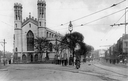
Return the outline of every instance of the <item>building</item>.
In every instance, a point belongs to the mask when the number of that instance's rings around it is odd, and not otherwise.
[[[41,61],[46,57],[45,53],[41,54],[40,54],[36,52],[35,53],[34,44],[34,39],[37,37],[44,37],[48,39],[46,40],[52,40],[50,41],[52,45],[55,45],[56,41],[55,42],[56,38],[58,41],[63,36],[58,33],[52,30],[47,27],[46,26],[46,4],[45,0],[41,1],[43,0],[38,0],[37,3],[37,8],[38,18],[35,18],[31,16],[31,13],[29,13],[29,17],[25,17],[27,18],[23,20],[22,17],[22,4],[18,3],[15,3],[14,6],[14,60],[15,58],[14,62],[21,62],[28,63],[32,62]],[[55,52],[54,48],[53,50],[49,52],[49,58],[53,59]]]
[[[119,61],[123,61],[124,63],[124,60],[127,60],[128,62],[127,58],[128,60],[128,34],[123,34],[123,36],[119,38],[119,39],[116,44],[114,44],[111,46],[110,46],[108,50],[110,52],[106,53],[105,57],[107,61],[108,60],[109,60],[111,64],[112,63],[119,63]]]

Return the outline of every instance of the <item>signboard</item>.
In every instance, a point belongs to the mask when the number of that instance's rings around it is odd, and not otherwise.
[[[126,40],[123,40],[123,53],[128,53],[128,39],[124,39]]]

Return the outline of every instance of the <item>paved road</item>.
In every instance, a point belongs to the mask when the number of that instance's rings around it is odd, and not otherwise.
[[[13,64],[9,66],[6,70],[0,70],[0,81],[126,81],[128,80],[126,76],[121,75],[108,71],[105,70],[95,66],[95,65],[91,64],[93,65],[88,65],[88,63],[84,63],[86,64],[82,64],[80,69],[78,70],[76,69],[72,66],[67,66],[62,67],[61,65],[47,64]]]

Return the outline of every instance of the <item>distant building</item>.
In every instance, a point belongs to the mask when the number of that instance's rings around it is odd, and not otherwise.
[[[91,53],[93,60],[99,60],[99,50],[94,50],[96,51],[92,51]]]
[[[117,63],[121,60],[128,59],[128,34],[123,34],[123,36],[119,38],[119,39],[116,44],[113,44],[113,45],[109,47],[108,52],[108,54],[107,52],[105,56],[106,60],[107,60],[111,61],[109,62],[112,63],[110,62]]]
[[[56,38],[58,41],[63,36],[54,31],[46,27],[46,4],[45,0],[41,1],[43,0],[38,0],[37,3],[37,12],[38,18],[35,18],[31,16],[31,13],[29,13],[29,17],[25,18],[27,19],[22,20],[22,8],[23,8],[21,4],[19,3],[15,3],[14,6],[14,61],[19,62],[29,63],[32,62],[41,61],[46,57],[45,53],[41,54],[40,54],[36,52],[35,53],[34,44],[34,39],[37,37],[44,37],[48,39],[46,40],[52,40],[50,41],[53,47],[54,44],[55,46],[55,42]],[[49,52],[49,58],[51,58],[52,59],[56,53],[55,54],[55,50],[53,50]]]

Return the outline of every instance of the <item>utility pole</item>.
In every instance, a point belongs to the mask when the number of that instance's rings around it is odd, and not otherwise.
[[[125,22],[124,23],[114,24],[109,26],[113,26],[111,27],[116,26],[125,25],[125,36],[126,34],[126,27],[128,24],[128,22],[126,22],[126,11],[128,8],[127,6],[125,9]]]
[[[58,52],[57,41],[57,35],[56,37],[56,56]]]
[[[4,38],[4,67],[5,65],[5,43],[6,43]]]
[[[5,40],[5,38],[3,42],[0,42],[1,43],[3,43],[4,44],[3,49],[4,47],[4,56],[3,59],[4,57],[3,63],[5,67],[5,45],[6,44]]]
[[[125,22],[124,23],[114,24],[109,26],[113,26],[111,27],[116,26],[125,25],[125,35],[124,35],[126,38],[126,27],[128,24],[128,22],[126,22],[126,12],[128,11],[126,11],[128,8],[127,6],[125,9]],[[126,49],[126,58],[128,56],[127,51]]]

